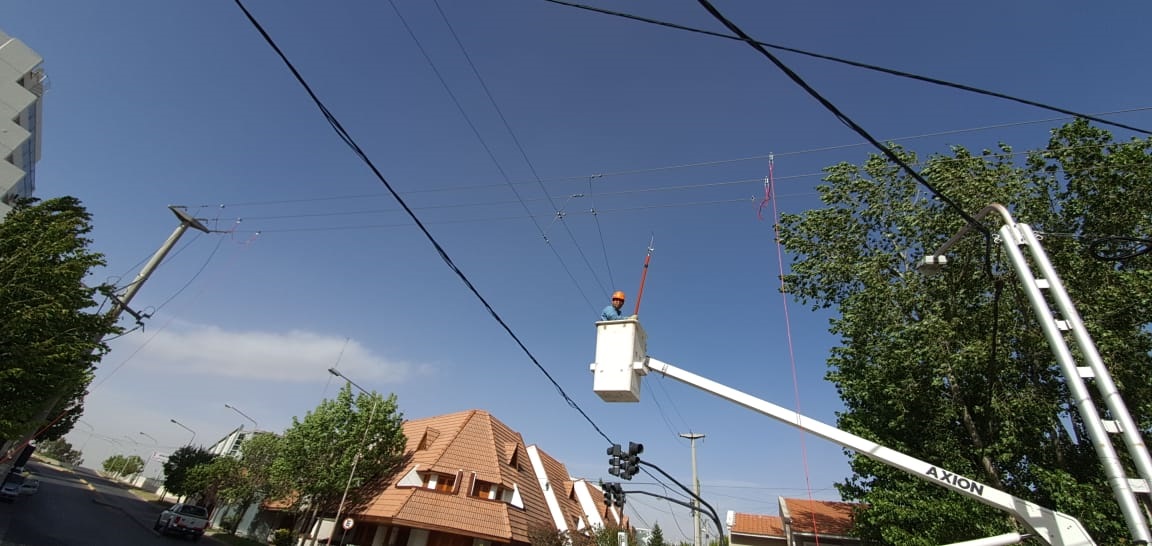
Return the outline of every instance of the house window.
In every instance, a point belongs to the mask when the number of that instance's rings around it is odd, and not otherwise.
[[[483,499],[494,500],[501,498],[501,491],[503,488],[498,484],[477,480],[472,496]]]
[[[424,474],[423,487],[444,493],[453,493],[455,489],[456,476],[452,475],[431,472]]]

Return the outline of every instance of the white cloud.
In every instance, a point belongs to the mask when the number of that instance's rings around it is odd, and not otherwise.
[[[132,367],[175,373],[288,382],[310,382],[323,381],[330,376],[326,370],[339,362],[338,369],[359,381],[402,383],[424,368],[378,355],[357,341],[319,333],[295,330],[284,332],[228,331],[212,325],[174,324],[162,330],[127,336],[113,343],[113,350],[104,359],[106,364],[116,365],[130,359]]]

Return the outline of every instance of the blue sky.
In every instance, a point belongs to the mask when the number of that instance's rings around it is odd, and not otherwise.
[[[645,443],[645,459],[690,483],[690,446],[677,433],[704,432],[697,454],[703,495],[719,510],[775,514],[778,495],[836,499],[832,484],[849,473],[841,448],[667,379],[649,378],[640,405],[606,405],[590,389],[596,315],[613,289],[627,291],[632,309],[649,240],[656,246],[640,312],[655,357],[830,423],[840,405],[834,387],[824,380],[829,316],[781,298],[771,214],[811,209],[821,169],[841,161],[860,162],[872,151],[762,57],[741,43],[595,14],[538,0],[405,2],[251,0],[245,3],[470,280],[571,398],[613,441]],[[475,408],[486,409],[583,477],[608,479],[604,440],[564,399],[443,262],[372,174],[342,143],[233,2],[48,2],[4,0],[0,28],[42,54],[49,79],[37,195],[77,195],[94,215],[93,247],[109,260],[93,281],[128,282],[177,224],[167,205],[183,205],[222,233],[188,234],[138,295],[133,307],[154,313],[144,328],[112,342],[87,402],[86,424],[142,453],[154,449],[143,431],[167,450],[190,439],[178,420],[208,443],[247,421],[223,404],[236,406],[266,429],[280,431],[337,389],[325,370],[334,365],[366,388],[396,393],[405,416],[416,418]],[[1149,128],[1145,34],[1152,7],[1136,2],[1090,5],[1076,2],[964,3],[717,2],[717,7],[757,39],[973,85]],[[1005,142],[1020,150],[1041,145],[1060,114],[781,52],[781,59],[873,134],[928,155],[956,143],[979,149]],[[597,6],[716,31],[723,30],[695,1],[598,1]],[[691,536],[691,520],[681,508],[633,495],[628,500],[640,526],[657,522],[673,540]],[[119,448],[80,427],[69,438],[95,463]],[[757,218],[770,153],[775,154],[776,197]]]

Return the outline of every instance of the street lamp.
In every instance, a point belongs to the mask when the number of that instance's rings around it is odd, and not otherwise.
[[[129,435],[124,433],[123,437],[129,441],[133,446],[138,447],[142,445]],[[143,473],[144,467],[148,462],[141,457],[142,461],[144,461],[144,465],[136,474],[138,475]],[[123,468],[126,470],[128,461],[127,457]],[[140,457],[133,450],[132,455]]]
[[[141,431],[142,432],[137,433],[153,441],[156,447],[159,448],[159,443],[157,439],[146,433]],[[154,449],[153,456],[144,461],[144,469],[143,467],[140,473],[146,475],[146,468],[149,463],[155,455],[157,453]]]
[[[229,404],[225,403],[223,407],[230,409],[234,411],[248,420],[252,422],[254,426],[254,430],[258,430],[258,425],[257,421],[253,419],[249,416],[237,408]]]
[[[334,525],[339,524],[339,520],[344,508],[350,487],[354,477],[358,462],[362,456],[362,449],[373,420],[378,400],[378,397],[372,395],[349,378],[334,368],[329,368],[328,371],[333,375],[342,378],[357,389],[362,393],[373,397],[373,401],[368,420],[363,433],[361,441],[357,449],[346,485],[334,519]],[[327,545],[331,546],[331,533],[327,540]],[[343,543],[344,536],[342,533],[341,543]],[[348,531],[344,528],[343,534]]]
[[[196,432],[190,428],[185,425],[174,419],[170,419],[171,422],[192,433],[192,436],[187,445],[191,446],[196,436]]]

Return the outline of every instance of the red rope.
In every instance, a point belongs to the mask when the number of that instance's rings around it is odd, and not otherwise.
[[[765,197],[760,206],[761,210],[771,199],[773,215],[777,258],[783,311],[785,321],[786,337],[792,376],[796,414],[802,414],[795,356],[788,302],[788,291],[785,283],[784,258],[779,230],[780,220],[777,202],[771,198],[774,174],[774,159],[772,154],[769,154],[769,173],[765,181]],[[820,544],[819,532],[816,515],[812,505],[816,502],[813,498],[811,480],[807,457],[804,430],[799,431],[804,476],[808,498],[810,504],[809,509],[816,545]]]

